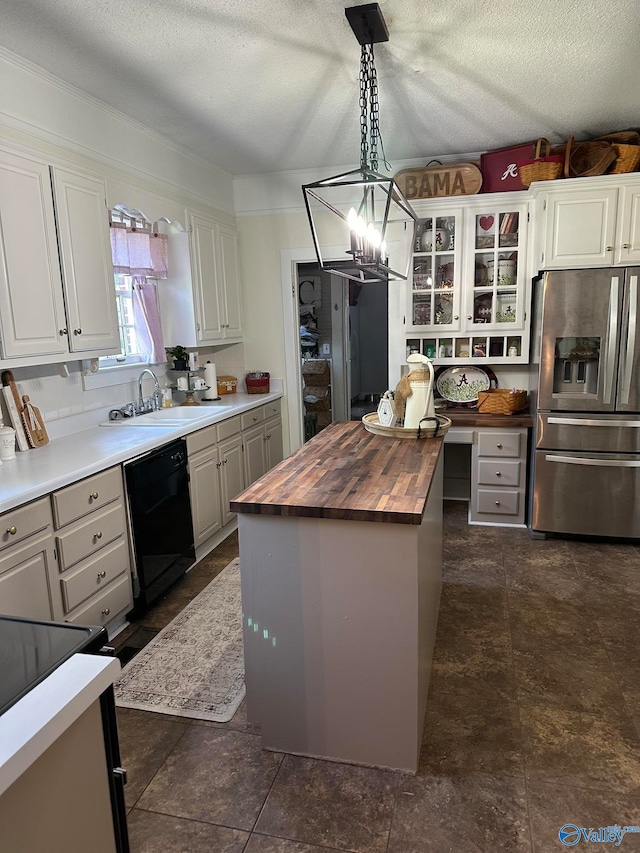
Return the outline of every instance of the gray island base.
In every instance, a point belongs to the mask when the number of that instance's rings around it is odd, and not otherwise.
[[[237,497],[230,505],[239,515],[239,533],[248,719],[260,724],[265,749],[416,773],[418,765],[437,622],[442,568],[442,440],[394,440],[368,434],[360,423],[333,424]]]

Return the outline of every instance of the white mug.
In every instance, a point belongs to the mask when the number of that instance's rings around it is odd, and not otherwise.
[[[187,391],[189,388],[188,377],[179,377],[177,380],[177,386],[179,390]]]
[[[4,426],[0,428],[0,461],[5,461],[10,460],[16,457],[15,442],[15,430],[10,427]]]

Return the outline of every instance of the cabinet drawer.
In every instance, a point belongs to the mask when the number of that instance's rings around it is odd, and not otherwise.
[[[72,572],[65,575],[60,581],[62,590],[65,614],[69,612],[108,585],[124,572],[129,570],[129,557],[128,550],[125,540],[121,538],[99,552]]]
[[[52,524],[51,509],[48,496],[15,509],[3,514],[0,523],[0,550],[17,543],[39,531],[44,530]]]
[[[241,419],[239,415],[236,415],[217,424],[217,431],[218,441],[222,441],[240,432],[241,428]]]
[[[243,431],[263,421],[264,419],[264,407],[259,407],[246,412],[241,415],[241,427]]]
[[[64,621],[90,625],[106,625],[116,616],[123,611],[131,607],[133,601],[132,594],[131,577],[129,573],[125,573],[121,578],[116,580],[107,587],[104,592],[95,596],[85,605],[66,616]]]
[[[271,418],[278,417],[281,415],[281,400],[276,400],[263,406],[263,419],[267,420]]]
[[[495,515],[519,515],[520,493],[514,490],[498,490],[478,489],[477,494],[477,512]]]
[[[521,455],[521,449],[522,435],[517,432],[484,432],[478,431],[478,456],[505,457],[514,457],[519,458]]]
[[[190,434],[186,437],[187,451],[189,457],[198,452],[217,443],[218,439],[218,428],[220,424],[207,427]]]
[[[124,511],[122,502],[118,501],[105,509],[90,515],[87,519],[66,531],[56,535],[59,560],[59,571],[64,571],[82,559],[91,555],[124,534],[126,528]]]
[[[122,495],[122,480],[120,467],[116,467],[73,484],[52,494],[54,520],[57,529],[109,503]]]
[[[513,460],[501,460],[491,461],[484,459],[478,460],[478,475],[477,482],[480,484],[502,486],[519,486],[521,474],[521,462]]]

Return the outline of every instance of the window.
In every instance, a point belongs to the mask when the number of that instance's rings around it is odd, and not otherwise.
[[[163,361],[165,357],[160,326],[157,292],[158,278],[167,278],[167,237],[158,232],[157,222],[152,225],[140,211],[129,211],[119,204],[110,214],[110,229],[117,311],[121,350],[119,355],[100,358],[100,367],[110,367],[123,364],[156,363]]]

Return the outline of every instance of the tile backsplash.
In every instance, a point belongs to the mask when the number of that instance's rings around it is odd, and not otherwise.
[[[76,361],[67,363],[18,368],[12,370],[20,395],[29,395],[31,401],[40,411],[46,425],[63,419],[94,412],[96,424],[104,415],[104,410],[119,406],[138,397],[137,377],[144,366],[127,371],[128,378],[122,382],[104,387],[85,387],[83,368],[87,366],[87,362]],[[243,344],[234,344],[213,348],[198,348],[201,366],[208,360],[215,362],[218,374],[231,374],[243,381],[245,372]],[[166,381],[175,384],[176,374],[171,371],[169,364],[151,365],[161,385]],[[10,420],[2,400],[2,415],[5,424],[9,424]],[[179,403],[183,398],[181,392],[174,391],[174,399]],[[63,424],[56,424],[55,432],[60,432]],[[145,393],[150,393],[150,385],[145,383]],[[91,419],[85,417],[84,422],[87,426]]]

